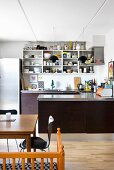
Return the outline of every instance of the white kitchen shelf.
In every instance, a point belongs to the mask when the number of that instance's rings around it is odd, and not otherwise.
[[[83,55],[87,56],[88,55],[93,55],[93,50],[23,50],[23,73],[26,74],[32,74],[28,72],[28,73],[25,72],[24,69],[28,69],[29,71],[33,71],[32,75],[33,74],[87,74],[85,73],[84,72],[84,68],[87,68],[87,73],[89,74],[93,74],[90,72],[90,68],[91,66],[94,74],[94,66],[98,65],[98,64],[94,63],[86,64],[81,64],[79,60],[78,62],[78,58]],[[53,65],[49,64],[51,60],[44,58],[44,53],[51,53],[51,55],[55,55],[59,57],[58,58],[57,62],[59,62],[59,65]],[[42,70],[39,72],[41,73],[36,73],[33,69],[37,67]],[[67,73],[67,69],[71,69],[73,71],[74,68],[76,72],[72,73]],[[61,71],[61,73],[55,73],[56,68],[57,69],[59,69],[58,71]],[[40,64],[31,64],[33,62],[37,62]],[[73,65],[70,65],[64,63],[67,62]],[[49,73],[46,73],[48,70],[52,72]],[[27,63],[27,65],[25,64],[26,62],[30,62],[30,64]],[[72,64],[74,62],[77,65]],[[104,63],[100,63],[99,65],[101,65]],[[37,57],[33,58],[34,56],[38,56]],[[25,55],[28,55],[28,58],[26,58],[27,56]],[[43,63],[46,62],[46,64]],[[82,72],[79,71],[81,70]],[[73,55],[73,59],[72,57]],[[74,57],[75,56],[77,57]],[[47,68],[47,71],[46,70]]]

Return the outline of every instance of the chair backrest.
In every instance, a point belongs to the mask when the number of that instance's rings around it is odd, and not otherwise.
[[[5,114],[9,112],[13,115],[17,114],[17,110],[13,109],[11,110],[0,110],[0,114]]]
[[[54,121],[54,118],[51,116],[49,116],[48,123],[48,147],[50,144],[51,137],[52,129],[52,125]]]

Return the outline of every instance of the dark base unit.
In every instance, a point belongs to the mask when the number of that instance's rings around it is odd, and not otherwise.
[[[86,114],[86,129],[87,133],[114,133],[114,101],[100,101],[102,102],[98,101],[100,102],[89,102],[90,106],[88,107],[90,108],[86,110],[88,111]]]
[[[46,133],[47,131],[47,123],[49,115],[52,115],[54,118],[53,128],[53,132],[56,133],[57,126],[58,127],[60,127],[63,134],[64,133],[114,133],[114,102],[112,101],[38,101],[38,106],[39,126],[39,132],[42,133]]]
[[[58,127],[60,127],[62,132],[67,133],[71,133],[75,131],[81,132],[84,131],[84,113],[82,110],[81,114],[78,108],[79,107],[74,107],[76,102],[62,102],[56,101],[50,102],[52,101],[47,101],[41,102],[39,100],[38,104],[38,108],[39,126],[39,132],[44,133],[46,132],[47,128],[47,122],[49,115],[52,115],[54,118],[53,128],[53,132],[56,133],[57,126]],[[76,119],[74,118],[76,117]],[[75,119],[75,122],[74,120]]]
[[[38,106],[37,101],[38,93],[21,93],[21,114],[38,114]]]

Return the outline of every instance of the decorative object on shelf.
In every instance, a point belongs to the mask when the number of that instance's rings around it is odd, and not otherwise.
[[[91,65],[89,68],[89,72],[92,73],[93,73],[93,67]]]
[[[29,61],[25,61],[24,64],[25,66],[29,66],[30,64],[30,62]]]
[[[41,73],[41,68],[39,67],[34,67],[34,73]]]
[[[32,89],[38,89],[38,83],[32,83],[31,86]]]
[[[64,49],[67,50],[68,50],[68,45],[66,44],[64,44]]]
[[[25,55],[24,58],[29,58],[29,55]]]
[[[85,48],[84,44],[81,44],[80,46],[80,50],[85,50]]]
[[[63,58],[67,58],[67,52],[63,52]]]
[[[76,50],[80,50],[80,44],[77,44],[76,46]]]
[[[37,75],[30,75],[29,79],[31,83],[32,82],[37,82],[38,80],[38,79]]]
[[[108,76],[109,80],[114,80],[114,61],[110,61],[108,64]]]
[[[38,88],[40,89],[44,89],[44,81],[38,81]]]
[[[49,50],[53,50],[53,46],[51,46],[50,45]]]
[[[87,57],[85,56],[80,56],[78,60],[82,62],[82,63],[86,63],[85,62],[87,59]]]
[[[83,72],[86,73],[87,72],[87,68],[85,67]]]
[[[24,73],[29,73],[29,69],[27,68],[25,68],[24,71]]]
[[[57,50],[61,50],[61,45],[59,43],[57,46]]]
[[[50,55],[52,56],[48,59],[52,60],[53,63],[57,62],[55,61],[58,60],[58,57],[55,55]]]
[[[73,48],[73,44],[71,40],[69,43],[69,50],[72,50]]]
[[[76,43],[74,41],[73,46],[73,50],[76,50]]]
[[[69,51],[67,54],[67,58],[71,58],[71,53]]]
[[[82,73],[82,68],[81,69],[80,67],[79,72]]]
[[[67,73],[72,73],[72,69],[67,69]]]
[[[49,53],[44,53],[44,57],[45,59],[49,59],[51,56],[51,54]]]
[[[57,45],[54,45],[53,48],[53,50],[57,50]]]

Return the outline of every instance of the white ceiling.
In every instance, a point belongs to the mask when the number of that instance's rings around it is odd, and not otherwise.
[[[87,25],[104,1],[105,0],[20,0],[20,1],[30,23],[36,36],[38,41],[70,41],[68,40],[74,41],[82,39],[86,37],[86,35],[97,35],[99,34],[104,35],[109,31],[114,28],[114,0],[108,0],[104,6],[99,13],[85,30],[84,34],[80,34],[83,32],[83,28]],[[0,41],[34,41],[36,40],[29,26],[27,21],[17,0],[0,0]]]

